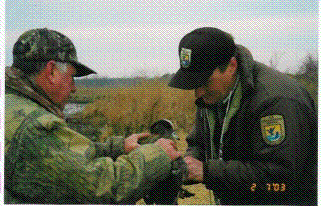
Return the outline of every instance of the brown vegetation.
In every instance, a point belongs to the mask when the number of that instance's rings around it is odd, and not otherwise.
[[[183,91],[171,88],[167,86],[167,82],[159,79],[153,79],[151,80],[146,80],[135,86],[127,87],[122,87],[106,88],[98,90],[96,88],[95,92],[100,98],[92,103],[88,104],[81,115],[84,121],[88,121],[92,124],[102,126],[103,138],[110,135],[128,135],[134,133],[146,131],[154,122],[160,119],[170,119],[178,129],[187,132],[191,129],[194,121],[194,117],[196,108],[194,104],[194,95],[192,91]],[[85,93],[84,89],[80,89],[78,93]],[[94,91],[87,90],[88,94]]]

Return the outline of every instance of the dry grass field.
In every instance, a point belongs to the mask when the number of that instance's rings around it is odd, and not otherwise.
[[[103,141],[106,136],[113,135],[128,135],[134,133],[147,131],[151,124],[160,119],[169,119],[174,123],[176,132],[180,139],[177,143],[179,151],[185,152],[187,145],[185,138],[188,133],[193,127],[196,108],[194,102],[194,95],[193,91],[185,91],[168,87],[166,81],[154,79],[144,81],[137,85],[130,87],[98,88],[79,88],[75,94],[79,98],[89,97],[96,100],[92,103],[88,104],[80,115],[81,119],[86,122],[101,130],[102,134],[98,141]],[[178,203],[183,205],[196,204],[214,204],[214,199],[210,200],[210,194],[203,184],[196,184],[198,185],[183,186],[191,192],[196,194],[194,197],[179,199]],[[136,204],[144,204],[144,200],[140,200]]]
[[[133,133],[146,131],[154,122],[160,119],[167,119],[173,122],[177,130],[187,132],[190,130],[193,124],[196,108],[194,104],[194,95],[193,91],[185,91],[168,87],[165,81],[154,79],[144,81],[137,85],[129,87],[95,88],[79,88],[73,96],[94,96],[94,102],[87,105],[81,115],[81,118],[93,125],[105,127],[102,130],[103,134],[102,138],[111,135],[124,135],[126,136]]]

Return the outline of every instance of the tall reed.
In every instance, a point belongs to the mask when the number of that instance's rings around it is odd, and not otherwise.
[[[82,114],[82,118],[97,126],[103,126],[103,133],[102,138],[111,135],[124,135],[126,136],[133,133],[137,133],[145,131],[156,121],[160,119],[168,119],[172,121],[177,129],[187,133],[190,130],[194,122],[194,117],[196,109],[194,102],[194,95],[192,91],[185,91],[168,87],[166,81],[159,79],[148,79],[150,80],[145,80],[133,86],[107,88],[101,89],[99,92],[96,88],[96,100],[92,103],[86,106]],[[86,91],[89,93],[93,91]]]

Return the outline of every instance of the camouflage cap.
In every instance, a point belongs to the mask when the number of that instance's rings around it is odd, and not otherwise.
[[[61,62],[68,62],[72,64],[77,70],[76,77],[85,76],[96,72],[92,70],[78,61],[77,55],[75,47],[69,38],[62,34],[56,31],[45,28],[39,29],[34,29],[27,31],[20,36],[17,41],[14,45],[13,50],[13,66],[27,62],[44,62],[48,61],[53,60]]]

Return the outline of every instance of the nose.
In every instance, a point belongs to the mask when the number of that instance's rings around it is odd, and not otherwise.
[[[197,98],[201,98],[206,92],[203,86],[201,87],[197,87],[199,88],[195,89],[195,97]]]

